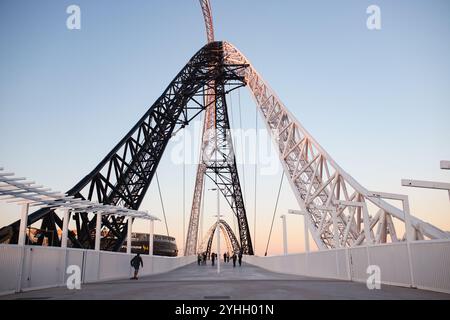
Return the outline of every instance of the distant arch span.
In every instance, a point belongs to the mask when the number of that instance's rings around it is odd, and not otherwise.
[[[228,252],[231,253],[237,253],[241,250],[239,242],[229,224],[224,220],[220,218],[219,222],[214,223],[210,228],[205,236],[203,241],[199,249],[199,253],[206,252],[207,256],[210,257],[213,239],[214,239],[216,227],[218,223],[221,230],[224,235]]]

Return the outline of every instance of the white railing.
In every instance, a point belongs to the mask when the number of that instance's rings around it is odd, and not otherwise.
[[[380,267],[382,284],[411,287],[441,292],[450,293],[450,240],[429,240],[425,241],[403,242],[329,250],[325,250],[306,253],[292,254],[266,257],[250,256],[244,256],[246,262],[275,272],[315,277],[347,280],[361,282],[366,282],[369,276],[367,269],[369,265],[375,265]]]
[[[275,272],[325,278],[338,279],[365,282],[368,277],[367,268],[370,264],[379,266],[381,271],[381,280],[383,284],[403,286],[450,293],[450,241],[445,240],[412,241],[409,245],[404,242],[305,253],[266,257],[248,256],[243,257],[247,262]],[[65,271],[69,265],[79,266],[82,272],[82,283],[130,278],[132,271],[130,261],[133,255],[102,251],[32,246],[0,245],[0,295],[11,293],[65,285],[68,276]],[[140,271],[141,276],[163,273],[194,262],[197,257],[166,257],[142,255],[144,266]]]
[[[68,275],[66,271],[68,266],[75,265],[81,267],[81,284],[101,281],[130,278],[134,269],[130,266],[130,261],[134,255],[123,253],[100,251],[51,247],[7,245],[0,245],[0,295],[52,287],[65,286]],[[195,261],[196,257],[191,256],[183,257],[168,257],[141,255],[144,266],[140,269],[139,276],[143,276],[167,272]]]

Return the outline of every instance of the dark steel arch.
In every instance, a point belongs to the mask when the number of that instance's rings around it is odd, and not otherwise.
[[[223,42],[211,42],[198,51],[169,85],[164,92],[130,131],[88,175],[67,192],[68,196],[96,201],[103,204],[118,205],[133,209],[139,208],[170,138],[175,130],[183,127],[209,106],[203,103],[210,90],[216,90],[219,83],[221,87],[227,86],[228,92],[245,84],[241,69],[246,65],[224,63]],[[95,223],[96,218],[84,213],[76,213],[72,215],[76,225],[76,233],[70,232],[69,237],[73,246],[80,248],[94,248]],[[102,240],[102,249],[115,251],[119,250],[127,236],[127,224],[123,217],[109,215],[102,217],[102,228],[108,228],[108,236]],[[57,228],[62,228],[62,221],[54,211],[45,208],[28,215],[28,226],[41,221],[41,229],[52,233],[54,240],[53,245],[58,246]],[[17,243],[18,239],[20,220],[0,230],[0,242]],[[42,245],[42,239],[38,244]]]
[[[238,253],[241,249],[239,242],[230,226],[229,225],[225,220],[221,219],[220,221],[219,219],[219,225],[222,230],[228,239],[231,245],[233,253]],[[210,257],[212,244],[214,237],[217,223],[214,223],[208,231],[205,240],[208,239],[207,241],[206,250],[207,256]],[[203,243],[199,251],[203,251]]]

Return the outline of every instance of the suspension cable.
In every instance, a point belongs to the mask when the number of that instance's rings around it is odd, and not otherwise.
[[[267,254],[269,243],[270,241],[273,228],[274,221],[278,205],[280,195],[283,181],[284,177],[284,171],[283,171],[279,187],[276,201],[274,210],[273,215],[271,226],[267,243],[265,252],[265,256],[267,256]]]
[[[255,158],[254,179],[254,224],[253,245],[255,253],[256,251],[256,241],[257,209],[257,181],[258,161],[258,154],[259,156],[258,150],[259,146],[258,131],[258,111],[256,107],[255,109]]]
[[[183,243],[183,250],[185,253],[186,249],[186,230],[185,218],[186,212],[185,189],[186,165],[186,132],[184,129],[183,134],[183,175],[182,183],[183,185]]]
[[[164,219],[167,235],[168,236],[170,236],[168,226],[165,209],[163,200],[162,195],[162,194],[159,181],[158,174],[159,173],[155,172],[156,180],[158,188],[161,205],[163,213]]]

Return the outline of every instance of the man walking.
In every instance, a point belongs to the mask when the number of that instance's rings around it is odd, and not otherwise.
[[[211,253],[211,256],[212,266],[214,266],[215,260],[215,256],[216,254],[215,253]]]
[[[241,268],[242,260],[242,255],[243,257],[242,251],[239,251],[238,259],[239,265]]]
[[[140,266],[144,267],[143,266],[143,262],[142,258],[141,258],[139,253],[136,253],[138,254],[134,257],[132,259],[130,262],[131,266],[134,267],[134,275],[131,279],[137,280],[139,278],[137,277],[139,270]]]
[[[236,267],[236,262],[237,258],[236,253],[233,253],[232,259],[233,263],[233,267]]]

